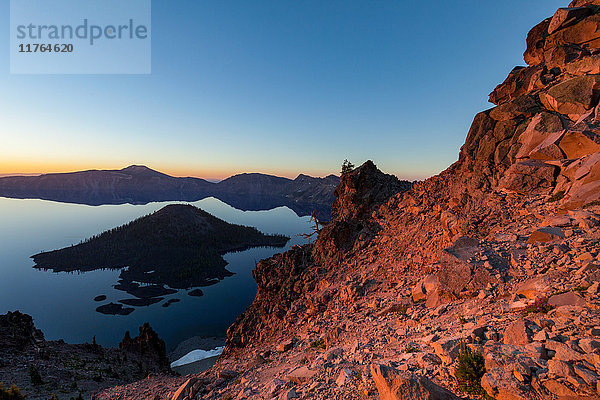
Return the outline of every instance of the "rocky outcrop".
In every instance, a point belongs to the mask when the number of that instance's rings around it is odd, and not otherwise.
[[[148,323],[146,323],[139,327],[139,335],[132,339],[128,330],[119,345],[119,349],[124,352],[137,355],[140,358],[144,359],[146,365],[149,365],[152,370],[165,371],[169,371],[170,367],[166,352],[166,347],[164,341],[158,337],[158,334],[152,329]]]
[[[256,298],[247,310],[238,317],[236,321],[227,331],[227,349],[231,350],[240,347],[245,347],[251,343],[265,340],[271,336],[273,332],[284,329],[284,318],[289,314],[292,304],[302,296],[313,291],[323,271],[313,265],[310,248],[295,248],[283,254],[276,255],[269,259],[260,261],[253,272],[253,276],[257,283],[258,287]],[[314,299],[312,304],[317,311],[319,308],[319,299]],[[294,316],[290,315],[288,321]],[[321,300],[326,301],[327,297]]]
[[[509,164],[509,169],[500,168],[497,173],[502,175],[502,187],[516,192],[526,192],[532,189],[561,194],[560,202],[568,209],[584,206],[600,199],[595,171],[600,149],[600,132],[598,116],[598,105],[600,94],[600,6],[592,2],[572,2],[569,8],[559,9],[552,18],[546,20],[532,30],[528,36],[525,60],[530,66],[516,68],[504,82],[493,91],[489,99],[499,106],[480,115],[474,124],[475,131],[497,129],[497,121],[511,121],[513,126],[501,128],[508,135],[493,135],[510,138],[508,142],[480,148],[475,158],[490,157],[494,147],[495,163],[502,162]],[[472,153],[478,136],[470,133],[464,152]]]
[[[412,187],[412,183],[400,180],[394,176],[381,172],[372,161],[367,161],[363,165],[351,172],[343,175],[340,184],[335,191],[335,200],[331,208],[332,220],[321,231],[315,244],[313,255],[317,261],[326,264],[333,258],[343,257],[344,253],[356,247],[360,247],[373,238],[380,227],[371,220],[373,211],[378,207],[385,203],[393,196],[407,191]]]
[[[412,184],[406,181],[401,181],[393,175],[385,174],[378,169],[373,162],[369,160],[360,167],[349,173],[342,175],[341,182],[334,192],[335,198],[333,203],[331,212],[333,221],[356,220],[364,220],[369,218],[373,209],[379,205],[383,204],[392,196],[410,189]]]
[[[28,347],[44,341],[44,337],[42,332],[35,328],[32,317],[26,314],[17,311],[9,312],[4,315],[0,315],[0,351],[23,351]]]
[[[164,373],[170,376],[170,368],[166,356],[164,343],[147,323],[142,326],[138,337],[131,339],[127,333],[119,349],[105,348],[95,343],[95,337],[90,343],[78,344],[68,344],[63,341],[47,341],[40,330],[36,329],[31,316],[15,311],[0,316],[0,382],[8,387],[13,384],[20,388],[27,399],[38,400],[47,400],[54,395],[60,400],[76,398],[80,395],[85,399],[92,398],[93,393],[116,385],[121,385],[145,378],[150,374]]]
[[[305,297],[317,289],[320,281],[326,278],[329,269],[335,265],[335,260],[341,258],[356,245],[363,246],[373,237],[378,228],[377,224],[369,223],[372,210],[384,203],[393,195],[408,190],[412,185],[408,182],[399,180],[393,176],[382,173],[370,160],[360,167],[342,176],[342,181],[335,192],[336,200],[332,206],[332,219],[321,231],[315,244],[296,248],[283,254],[259,262],[252,274],[258,286],[257,296],[252,304],[236,321],[228,330],[228,344],[234,347],[243,347],[255,340],[267,339],[274,330],[279,330],[284,324],[294,320],[294,311],[289,309],[296,300],[302,299],[306,301],[301,307],[316,314],[326,308],[331,293],[325,290],[317,296]]]

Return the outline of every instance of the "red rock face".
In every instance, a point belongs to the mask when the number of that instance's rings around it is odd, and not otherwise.
[[[502,187],[521,193],[531,192],[534,185],[554,193],[561,192],[565,194],[561,202],[567,210],[600,200],[600,194],[595,179],[589,176],[590,171],[595,170],[596,156],[600,151],[600,128],[598,116],[598,104],[600,96],[600,15],[597,1],[573,1],[569,8],[559,9],[552,18],[547,19],[532,29],[528,36],[525,60],[530,66],[513,70],[507,79],[490,94],[490,101],[499,105],[475,120],[465,148],[475,164],[485,158],[491,159],[491,152],[495,152],[495,163],[508,161],[512,166],[507,169],[494,166]],[[533,175],[547,168],[544,164],[557,168],[550,180],[547,173],[543,179],[522,178],[522,167],[514,165],[526,160],[536,160],[541,162]],[[501,128],[504,134],[498,134],[498,121],[514,121],[513,125],[505,124]],[[527,125],[523,131],[513,128],[517,122]],[[496,140],[490,144],[490,138],[496,137],[509,138],[500,143]],[[507,159],[499,159],[498,155],[507,155]],[[537,104],[538,110],[532,105],[532,101]],[[585,162],[585,168],[579,171]]]
[[[381,173],[372,161],[368,161],[352,172],[343,175],[341,179],[342,181],[335,191],[335,200],[332,206],[332,216],[334,220],[358,220],[368,218],[373,207],[381,204],[385,202],[393,195],[408,190],[412,186],[410,182],[398,180],[395,176]]]
[[[569,7],[581,7],[591,5],[600,5],[600,1],[598,0],[575,0],[570,3]]]
[[[543,54],[544,41],[548,35],[548,29],[550,25],[551,19],[549,18],[539,24],[530,31],[527,37],[527,49],[524,54],[524,58],[526,63],[532,66],[540,64],[544,61]]]

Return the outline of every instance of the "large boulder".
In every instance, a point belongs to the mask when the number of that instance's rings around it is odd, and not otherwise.
[[[570,363],[577,361],[581,361],[586,359],[586,355],[575,350],[568,344],[553,340],[547,340],[544,345],[547,350],[551,350],[555,352],[553,359],[556,360],[565,362]],[[577,309],[582,310],[581,307]],[[570,314],[573,315],[574,313]]]
[[[305,366],[302,366],[297,368],[291,372],[287,375],[287,379],[291,382],[297,384],[303,384],[312,381],[317,372],[316,370],[311,370]]]
[[[468,166],[471,171],[470,177],[475,187],[481,188],[481,184],[488,179],[498,171],[493,165],[509,165],[513,162],[517,149],[517,140],[522,131],[527,127],[527,120],[542,109],[531,96],[525,95],[492,109],[476,114],[464,144],[460,152],[458,165]]]
[[[449,303],[457,299],[456,294],[445,285],[439,285],[433,290],[427,293],[427,297],[424,305],[428,308],[435,308],[443,304]]]
[[[600,201],[600,180],[595,181],[587,183],[582,183],[577,185],[571,190],[569,199],[563,206],[564,208],[569,209],[573,209],[584,206]]]
[[[543,66],[524,67],[515,67],[504,82],[496,87],[493,92],[489,95],[489,102],[499,105],[538,89],[542,89],[544,85],[541,80],[542,74],[545,72]]]
[[[527,44],[527,48],[524,54],[524,60],[529,65],[537,65],[543,63],[544,59],[544,46],[545,40],[548,35],[548,29],[552,18],[548,18],[543,21],[530,30],[527,36],[526,42]]]
[[[463,236],[455,240],[451,246],[441,251],[440,256],[440,263],[441,267],[437,275],[441,284],[456,294],[460,293],[472,279],[472,268],[467,261],[472,257],[480,250],[478,240],[467,236]]]
[[[551,71],[557,72],[562,72],[565,68],[566,65],[588,58],[590,55],[589,51],[583,46],[572,44],[562,44],[546,50],[544,55],[545,59],[545,67]],[[556,77],[547,75],[546,74],[543,78],[546,84],[555,84],[571,77],[567,75],[561,75]]]
[[[577,131],[567,131],[561,138],[558,145],[568,159],[577,159],[600,151],[600,137],[591,131],[585,131],[581,132]]]
[[[568,74],[573,75],[600,74],[600,56],[596,55],[590,55],[573,61],[568,62],[564,67],[564,71]]]
[[[564,154],[560,147],[556,143],[564,136],[564,132],[553,132],[546,137],[544,141],[543,141],[531,151],[528,154],[528,158],[542,161],[559,160],[564,158]]]
[[[534,97],[526,94],[527,95],[520,96],[512,100],[490,110],[489,116],[497,121],[505,121],[517,118],[518,116],[530,117],[536,114],[536,112],[540,111],[540,106]]]
[[[523,296],[529,299],[535,299],[546,295],[551,289],[551,278],[546,275],[541,275],[530,279],[520,284],[516,289],[515,294],[518,295]]]
[[[551,189],[555,181],[555,174],[557,170],[555,166],[536,160],[524,160],[511,165],[499,182],[499,187],[521,194],[540,193],[548,193]]]
[[[412,297],[414,302],[418,302],[425,301],[426,307],[433,308],[445,303],[449,303],[457,298],[456,294],[451,288],[447,286],[448,281],[446,274],[447,271],[443,271],[442,279],[444,279],[444,283],[440,282],[440,277],[436,274],[429,275],[419,281],[412,291]]]
[[[551,305],[557,307],[568,305],[581,306],[586,306],[586,301],[581,297],[575,293],[571,291],[572,292],[568,292],[551,296],[547,302]]]
[[[413,301],[418,302],[425,300],[427,297],[427,295],[437,289],[440,285],[439,279],[437,275],[429,275],[421,279],[413,289],[412,293]]]
[[[573,183],[568,193],[568,198],[563,207],[567,209],[573,209],[587,205],[595,201],[600,201],[600,152],[599,152],[583,158],[573,163],[566,168],[562,173]]]
[[[523,385],[519,378],[531,379],[532,369],[537,367],[535,360],[540,356],[527,350],[527,346],[498,344],[490,346],[485,346],[484,351],[485,364],[486,372],[482,378],[481,384],[488,395],[495,399],[518,399],[527,400],[538,398],[533,394],[530,386]]]
[[[566,44],[585,45],[590,48],[600,48],[600,15],[594,14],[578,21],[575,23],[556,31],[545,38],[544,43],[544,51],[547,52],[552,49]]]
[[[600,75],[587,75],[575,77],[552,87],[539,95],[540,100],[546,109],[568,115],[571,120],[576,121],[584,114],[596,106],[600,93]]]
[[[548,29],[548,34],[552,34],[559,30],[575,24],[582,19],[591,15],[593,11],[589,8],[585,7],[572,7],[568,8],[561,8],[557,10],[550,22]]]
[[[510,368],[495,368],[486,372],[482,378],[481,385],[489,397],[494,399],[527,400],[529,399],[525,393],[520,389],[519,384],[512,371]]]
[[[561,229],[557,227],[543,227],[535,230],[528,238],[527,243],[536,243],[538,242],[545,243],[557,240],[565,239],[565,236]]]
[[[565,378],[570,376],[574,376],[574,372],[572,366],[565,362],[556,359],[548,360],[548,372],[551,376],[555,377],[556,376]]]
[[[577,399],[581,398],[573,391],[564,384],[556,380],[548,380],[543,382],[544,387],[551,393],[560,398],[573,399]]]
[[[526,322],[521,318],[520,318],[513,322],[505,329],[504,334],[504,343],[511,345],[525,345],[531,342],[532,331],[527,327]]]
[[[373,364],[370,368],[372,376],[378,390],[380,400],[459,400],[457,396],[423,376],[419,376],[408,373],[402,373],[392,368],[383,365]]]
[[[520,136],[518,140],[521,146],[516,156],[517,159],[528,158],[543,160],[562,158],[563,155],[556,143],[561,137],[564,128],[562,120],[555,114],[547,112],[541,112],[533,118],[525,130]]]

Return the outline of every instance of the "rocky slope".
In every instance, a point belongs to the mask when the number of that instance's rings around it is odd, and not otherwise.
[[[211,370],[189,378],[183,386],[174,381],[167,399],[446,399],[467,398],[522,399],[600,399],[600,104],[600,0],[577,0],[533,28],[527,38],[526,67],[516,67],[489,97],[496,106],[476,116],[456,163],[437,176],[411,186],[377,170],[370,161],[342,178],[332,210],[332,220],[313,243],[261,261],[253,272],[259,288],[254,304],[229,328],[227,350]],[[465,381],[457,371],[459,354],[469,348],[482,354],[484,369],[481,379]],[[98,399],[142,399],[144,391],[153,393],[153,380],[115,388],[97,395]]]
[[[144,166],[134,165],[120,170],[94,170],[35,176],[0,177],[0,196],[15,198],[36,198],[64,202],[93,205],[110,204],[145,204],[150,202],[171,201],[196,201],[208,197],[216,197],[238,209],[245,210],[261,210],[284,206],[288,206],[301,216],[310,214],[315,209],[328,219],[329,206],[333,200],[333,192],[340,179],[333,175],[322,178],[315,178],[300,174],[295,180],[262,174],[242,174],[233,176],[217,183],[213,183],[199,178],[177,178],[153,170]]]
[[[151,373],[155,374],[170,371],[164,343],[147,323],[140,328],[138,337],[131,338],[128,331],[118,349],[107,349],[93,343],[77,344],[67,344],[62,341],[46,341],[42,332],[36,329],[31,316],[15,311],[0,316],[0,382],[17,385],[28,400],[48,400],[53,394],[60,400],[80,396],[89,399],[93,392],[116,385],[123,384],[145,378]],[[171,376],[170,380],[177,379]]]

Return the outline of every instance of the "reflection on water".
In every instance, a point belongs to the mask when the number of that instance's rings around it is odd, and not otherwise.
[[[143,206],[121,205],[90,206],[49,202],[41,200],[0,199],[0,314],[17,309],[33,316],[36,324],[50,340],[62,338],[71,343],[90,341],[94,335],[100,345],[116,346],[122,338],[125,330],[136,332],[138,327],[148,321],[170,347],[187,338],[194,336],[222,336],[229,325],[253,300],[257,288],[250,274],[256,262],[286,249],[258,248],[225,255],[228,270],[236,274],[215,285],[203,288],[204,295],[200,297],[189,296],[185,290],[166,296],[165,300],[181,300],[163,308],[160,303],[138,308],[127,316],[104,315],[94,311],[98,305],[93,298],[99,295],[107,295],[107,302],[117,302],[128,296],[112,287],[117,283],[119,271],[104,270],[81,273],[57,273],[35,270],[30,255],[75,244],[91,236],[155,211],[170,203],[151,203]],[[290,209],[282,207],[266,211],[239,211],[214,198],[208,198],[192,204],[228,222],[256,227],[266,233],[280,233],[291,237],[288,247],[306,242],[298,234],[310,231],[309,217],[299,217]]]

